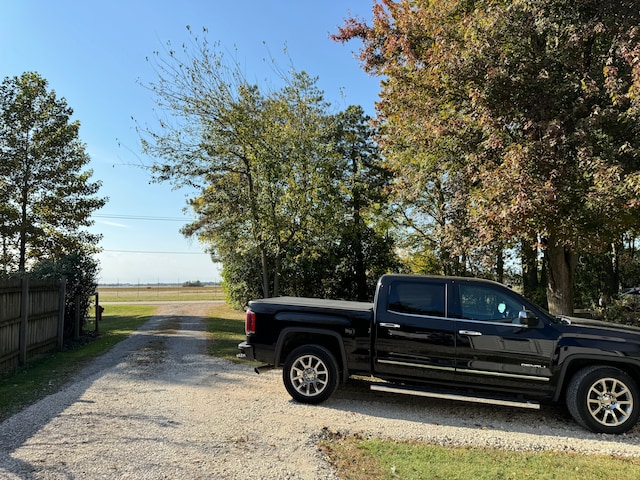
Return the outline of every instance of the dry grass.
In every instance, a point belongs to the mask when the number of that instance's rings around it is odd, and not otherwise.
[[[120,286],[116,287],[108,286],[100,286],[97,290],[100,302],[127,302],[150,301],[179,301],[202,300],[224,300],[225,296],[222,286],[183,287],[178,285],[172,286],[161,286],[146,285],[142,286]]]

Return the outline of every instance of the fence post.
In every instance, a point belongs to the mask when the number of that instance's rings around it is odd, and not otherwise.
[[[57,342],[58,350],[62,352],[64,345],[64,330],[65,308],[66,286],[66,278],[64,278],[60,281],[59,296],[58,321],[57,334],[58,335]]]
[[[29,316],[29,279],[27,275],[22,276],[21,314],[21,320],[19,332],[19,364],[23,366],[26,362],[27,356],[27,331]]]

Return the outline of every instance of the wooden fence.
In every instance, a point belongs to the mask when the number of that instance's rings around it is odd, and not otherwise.
[[[25,363],[30,359],[38,355],[57,349],[62,349],[64,330],[64,313],[65,283],[58,281],[33,280],[26,277],[22,279],[0,281],[0,373],[5,372]]]

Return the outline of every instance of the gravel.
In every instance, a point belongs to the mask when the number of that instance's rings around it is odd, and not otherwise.
[[[205,355],[206,341],[202,319],[212,303],[184,303],[159,305],[159,314],[150,319],[139,331],[85,368],[72,383],[0,424],[0,479],[161,479],[166,478],[213,479],[337,479],[317,448],[320,437],[355,434],[395,439],[410,439],[445,445],[487,446],[520,451],[552,450],[640,457],[640,426],[621,436],[596,435],[576,426],[562,407],[544,407],[541,412],[370,392],[367,379],[352,380],[340,388],[330,400],[316,407],[294,403],[283,388],[280,370],[257,375],[252,368]],[[166,330],[166,326],[179,324],[179,330]]]

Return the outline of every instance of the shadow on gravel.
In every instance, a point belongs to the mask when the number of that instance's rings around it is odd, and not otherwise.
[[[576,424],[570,416],[564,405],[543,405],[541,410],[529,410],[512,407],[496,406],[457,401],[451,401],[398,394],[370,391],[371,381],[365,378],[352,378],[345,385],[341,385],[330,400],[322,405],[328,408],[388,419],[394,419],[422,423],[426,430],[430,424],[475,430],[536,435],[543,438],[540,443],[544,443],[544,437],[566,438],[568,448],[572,439],[604,441],[640,447],[640,425],[636,425],[631,431],[624,435],[606,435],[589,432]]]
[[[27,480],[34,479],[34,472],[40,472],[41,468],[16,458],[12,454],[39,432],[41,428],[60,415],[68,408],[78,402],[82,402],[81,397],[92,384],[110,371],[117,371],[123,365],[129,365],[132,375],[141,375],[149,364],[162,362],[158,358],[162,336],[158,330],[161,324],[167,320],[166,316],[158,315],[153,317],[131,336],[119,343],[108,352],[97,358],[78,373],[74,379],[57,392],[46,397],[9,418],[0,424],[0,478],[23,479]]]
[[[32,464],[13,457],[10,455],[38,432],[42,426],[61,413],[77,399],[49,406],[51,398],[59,394],[54,394],[29,407],[0,424],[0,478],[12,478],[29,480],[33,479],[33,472],[37,470]],[[38,412],[37,406],[44,402],[48,404],[46,413]],[[14,474],[14,477],[3,477],[7,474]]]
[[[0,424],[0,478],[30,480],[41,477],[45,471],[51,471],[50,465],[27,462],[13,454],[27,443],[46,425],[76,403],[88,402],[81,398],[93,384],[108,374],[114,374],[134,380],[178,384],[202,385],[205,389],[237,382],[232,378],[223,374],[227,368],[238,368],[222,360],[207,356],[202,317],[182,314],[171,310],[154,316],[138,330],[79,372],[73,380],[57,392],[24,409]],[[149,422],[168,428],[179,427],[170,419],[160,416],[130,419],[144,422]],[[56,478],[74,477],[54,468]],[[124,418],[116,413],[113,420]],[[51,448],[63,448],[52,444]]]

